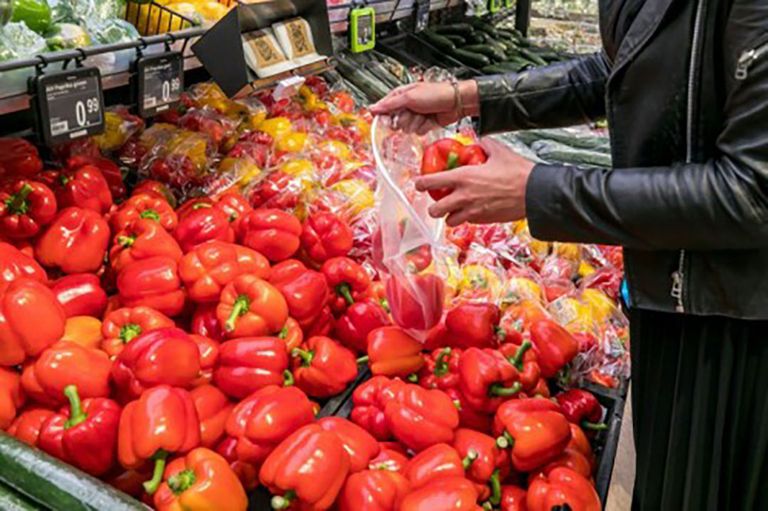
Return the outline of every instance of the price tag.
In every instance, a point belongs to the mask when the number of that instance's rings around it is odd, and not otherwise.
[[[430,8],[430,0],[417,0],[415,5],[414,12],[414,22],[415,32],[420,32],[424,30],[428,27],[429,22]]]
[[[280,80],[277,84],[272,94],[273,98],[277,101],[294,96],[298,91],[298,89],[306,82],[306,78],[302,76],[293,76]]]
[[[353,53],[358,53],[370,50],[375,47],[375,23],[376,13],[374,7],[363,7],[359,8],[350,9],[349,18],[350,48]]]
[[[136,100],[139,115],[148,118],[170,109],[179,102],[184,88],[184,77],[183,58],[180,52],[168,52],[163,54],[140,57],[135,63],[137,91]]]
[[[98,134],[104,131],[104,103],[100,71],[96,68],[78,68],[72,70],[40,75],[30,79],[33,109],[35,114],[37,130],[43,142],[47,145],[52,145]]]

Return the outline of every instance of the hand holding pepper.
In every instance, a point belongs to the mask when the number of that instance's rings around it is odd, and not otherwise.
[[[480,145],[465,145],[452,138],[444,138],[427,146],[424,151],[421,171],[422,175],[428,175],[454,169],[461,166],[470,166],[479,165],[486,162],[487,156]],[[434,201],[438,201],[450,194],[451,189],[437,189],[429,192]]]

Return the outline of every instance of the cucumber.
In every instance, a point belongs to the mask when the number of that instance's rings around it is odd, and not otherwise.
[[[17,491],[55,510],[78,511],[147,511],[147,507],[125,494],[114,489],[95,478],[59,461],[54,458],[3,433],[0,437],[0,480]]]
[[[455,49],[455,44],[449,39],[441,35],[428,30],[425,30],[421,32],[420,31],[419,36],[424,38],[427,43],[431,44],[437,48],[444,51],[449,52]]]
[[[446,34],[452,34],[465,36],[470,34],[474,32],[473,27],[467,23],[454,23],[434,27],[434,29],[437,33],[445,35]]]
[[[462,48],[462,50],[469,51],[481,54],[486,56],[490,59],[494,61],[499,62],[504,61],[506,57],[505,53],[494,47],[489,45],[469,45]]]
[[[547,64],[547,62],[535,53],[526,48],[520,48],[520,55],[533,63],[537,65],[542,66]]]
[[[47,509],[29,500],[25,497],[4,484],[0,484],[0,509],[4,511],[41,511]]]
[[[463,46],[467,44],[467,40],[462,36],[454,34],[447,34],[444,36],[452,42],[457,46]]]
[[[525,69],[526,65],[522,65],[518,63],[503,62],[485,66],[481,69],[484,74],[501,74],[515,72],[519,72]]]
[[[480,33],[482,32],[475,32],[471,34],[466,36],[465,37],[467,41],[473,44],[485,44],[485,37]]]
[[[455,49],[449,54],[466,65],[478,69],[491,64],[490,59],[485,55],[461,49]]]
[[[480,19],[476,18],[470,18],[468,21],[469,23],[475,30],[484,32],[490,35],[495,38],[498,38],[499,34],[496,28]]]

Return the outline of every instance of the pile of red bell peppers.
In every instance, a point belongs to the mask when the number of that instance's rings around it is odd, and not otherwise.
[[[383,285],[348,254],[353,245],[349,225],[331,212],[316,213],[303,221],[279,209],[255,208],[237,193],[192,200],[177,207],[163,184],[145,180],[127,197],[115,164],[100,158],[74,158],[48,171],[33,145],[21,140],[0,141],[0,429],[162,510],[245,510],[248,492],[260,484],[271,492],[273,509],[377,511],[547,510],[557,507],[588,511],[601,508],[591,480],[595,465],[589,439],[602,427],[603,408],[590,393],[575,389],[550,398],[548,381],[574,358],[580,345],[569,333],[547,318],[535,321],[523,332],[499,324],[499,308],[485,303],[461,303],[450,310],[431,331],[426,345],[392,322]],[[341,393],[355,380],[364,362],[374,375],[354,391],[351,418],[317,418],[319,401]]]

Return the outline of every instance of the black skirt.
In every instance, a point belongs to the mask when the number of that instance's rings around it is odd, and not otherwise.
[[[632,392],[633,419],[636,454],[636,477],[632,510],[668,510],[672,511],[703,510],[768,510],[768,344],[768,321],[748,321],[719,317],[700,317],[633,310],[631,316]]]

